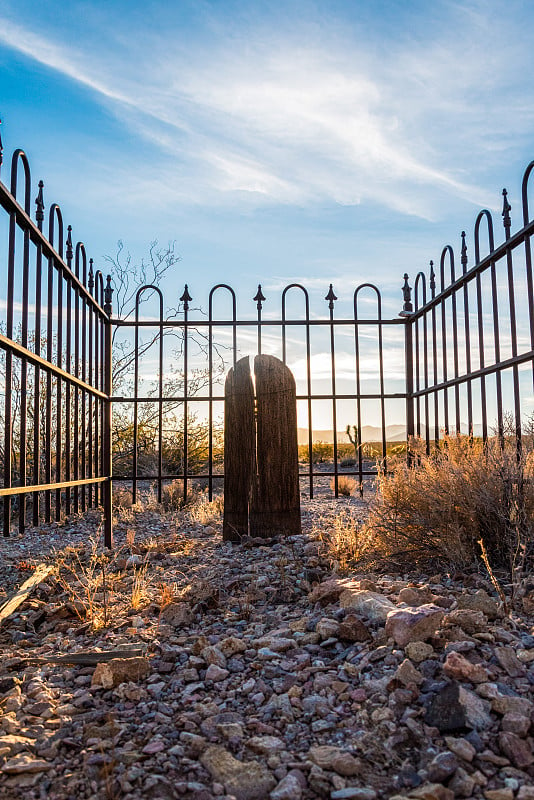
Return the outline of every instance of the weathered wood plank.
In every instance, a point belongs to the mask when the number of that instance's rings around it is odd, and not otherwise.
[[[257,467],[252,493],[249,516],[250,535],[266,538],[278,535],[296,535],[301,533],[300,502],[298,467],[298,455],[296,389],[294,377],[289,369],[277,358],[267,355],[257,355],[254,362],[257,416],[256,433],[256,455]]]
[[[234,368],[229,371],[225,384],[224,466],[224,500],[223,539],[227,541],[240,541],[241,537],[248,535],[248,513],[252,479],[255,463],[255,441],[254,390],[250,369],[249,358],[245,357],[237,362]]]
[[[48,576],[54,569],[53,565],[39,564],[32,574],[22,585],[0,608],[0,626],[24,601],[30,594],[32,590]]]

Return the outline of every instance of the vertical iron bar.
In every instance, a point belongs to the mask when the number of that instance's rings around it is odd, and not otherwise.
[[[88,446],[87,461],[87,478],[93,478],[93,395],[88,392],[88,417],[86,423],[88,426],[88,432],[87,441]],[[93,386],[93,328],[95,316],[93,306],[88,306],[88,366],[87,383]],[[91,294],[93,295],[94,283],[93,260],[89,259],[89,268],[88,287]],[[88,507],[93,508],[93,485],[89,484],[87,488],[88,490]]]
[[[65,390],[65,481],[71,481],[71,463],[72,459],[71,450],[72,433],[71,428],[71,386],[69,381],[66,381]],[[71,373],[71,343],[72,311],[71,307],[72,301],[71,295],[73,287],[67,271],[66,276],[66,340],[65,367],[67,372]],[[66,246],[66,259],[69,270],[72,270],[73,249],[72,244],[72,226],[69,225]],[[71,490],[69,486],[65,492],[65,512],[68,517],[71,512]]]
[[[184,313],[184,343],[183,347],[184,359],[184,412],[183,435],[183,501],[185,506],[187,500],[188,468],[188,326],[187,328],[189,303],[192,299],[189,293],[187,283],[180,299],[183,303]]]
[[[34,427],[33,432],[33,483],[37,486],[40,482],[40,464],[41,456],[40,451],[41,419],[40,396],[40,368],[37,364],[34,368],[34,385],[33,423]],[[42,292],[42,245],[36,244],[36,274],[34,336],[34,352],[41,357],[41,314]],[[43,181],[39,181],[39,193],[36,199],[36,220],[38,228],[42,232],[44,218]],[[35,528],[39,523],[39,504],[40,500],[39,493],[35,492],[32,500],[33,524]]]
[[[330,335],[331,371],[332,395],[333,429],[333,447],[334,469],[334,494],[337,499],[338,496],[338,459],[337,436],[337,405],[336,390],[335,367],[335,347],[334,324],[334,303],[337,299],[334,293],[332,284],[330,284],[329,291],[325,298],[329,303]]]
[[[25,359],[20,359],[21,376],[20,391],[20,436],[19,469],[19,486],[26,486],[27,480],[27,377],[28,364]],[[29,230],[24,229],[23,252],[22,297],[21,342],[23,347],[28,348],[28,317],[29,295],[29,247],[30,243]],[[26,517],[26,494],[18,496],[19,512],[19,533],[24,533]]]
[[[433,303],[431,314],[432,336],[433,378],[433,384],[434,388],[433,392],[434,402],[434,440],[436,448],[439,446],[439,399],[437,387],[438,381],[438,362],[437,339],[437,330],[436,307]],[[432,300],[435,298],[436,286],[434,266],[432,259],[430,262],[430,287]]]
[[[58,376],[56,380],[56,463],[55,476],[58,483],[62,481],[62,379]],[[62,310],[63,298],[63,276],[59,264],[57,270],[57,344],[56,363],[58,367],[62,368],[63,328]],[[57,489],[55,493],[55,515],[56,521],[60,521],[61,517],[61,490]]]
[[[112,308],[111,303],[111,287],[110,276],[108,276],[108,291],[104,308],[107,317],[104,321],[105,345],[105,353],[103,361],[104,367],[104,384],[103,389],[106,395],[103,433],[103,454],[104,460],[103,473],[107,478],[104,484],[103,500],[104,516],[104,545],[111,549],[113,545],[112,471],[112,388],[112,341],[113,331],[111,319]]]
[[[467,281],[463,287],[464,313],[464,327],[466,360],[466,371],[467,377],[471,375],[471,352],[470,329],[469,302]],[[472,391],[472,382],[470,376],[466,384],[467,394],[468,432],[469,437],[473,437],[473,414]],[[466,235],[464,230],[461,234],[462,241],[461,254],[462,274],[466,275],[468,262],[467,249],[465,239]]]
[[[414,386],[413,377],[413,341],[412,320],[407,316],[405,326],[405,358],[406,380],[406,424],[407,446],[407,462],[410,466],[413,462],[413,455],[410,444],[415,432],[414,417],[413,386]]]
[[[512,251],[510,247],[506,247],[506,253],[509,309],[510,315],[510,326],[512,357],[517,357],[517,334],[516,315],[515,294]],[[512,368],[513,381],[514,403],[515,435],[518,461],[521,459],[522,447],[521,414],[520,386],[519,381],[519,369],[516,362]],[[510,216],[511,206],[507,198],[507,191],[503,188],[503,223],[505,231],[505,239],[507,243],[510,238],[511,219]]]

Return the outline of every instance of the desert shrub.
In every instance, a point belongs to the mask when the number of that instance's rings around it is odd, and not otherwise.
[[[350,496],[356,487],[356,481],[349,477],[344,475],[338,475],[338,493],[344,496]],[[330,488],[335,492],[335,478],[333,477],[330,482]]]
[[[357,462],[355,458],[345,458],[341,460],[340,465],[343,468],[347,468],[351,467],[356,466]]]
[[[534,453],[525,449],[519,458],[514,437],[506,437],[502,446],[496,437],[485,443],[467,436],[448,436],[442,441],[441,446],[429,455],[424,452],[424,443],[416,440],[412,444],[414,456],[412,465],[399,461],[391,473],[379,473],[379,490],[365,526],[365,533],[372,537],[377,551],[387,556],[396,555],[414,561],[436,558],[459,567],[466,567],[481,556],[479,541],[483,541],[492,566],[513,568],[519,554],[531,547],[534,533]]]

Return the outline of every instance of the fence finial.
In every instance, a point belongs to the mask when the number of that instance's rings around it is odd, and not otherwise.
[[[507,197],[507,191],[504,187],[502,191],[503,199],[503,209],[502,213],[503,221],[503,225],[505,229],[505,234],[507,240],[510,236],[511,220],[510,214],[511,206]]]
[[[261,284],[258,284],[258,290],[253,300],[256,301],[257,305],[257,310],[260,311],[262,310],[262,304],[266,299],[267,298],[263,295],[262,290]]]
[[[188,286],[186,283],[185,286],[184,291],[180,299],[180,301],[184,303],[184,311],[187,311],[189,308],[189,302],[193,299],[190,295],[188,290]]]
[[[104,311],[110,318],[112,313],[112,302],[113,288],[111,284],[111,276],[109,273],[107,276],[105,289],[104,292]]]
[[[400,312],[400,316],[410,316],[413,312],[413,307],[411,299],[411,294],[412,290],[409,284],[408,279],[408,275],[406,272],[404,275],[404,283],[402,288],[404,301],[402,311]]]
[[[91,293],[93,289],[95,284],[94,278],[93,265],[93,260],[92,257],[89,261],[88,287]]]
[[[461,234],[462,243],[461,248],[461,259],[460,259],[462,267],[462,271],[464,274],[467,270],[468,259],[467,252],[466,239],[466,235],[465,231],[462,231]]]
[[[334,302],[338,299],[333,290],[333,286],[331,283],[329,286],[329,290],[326,296],[325,295],[325,300],[329,301],[329,310],[333,310],[334,306]]]
[[[436,279],[433,260],[430,260],[430,277],[429,284],[432,298],[436,297],[435,296],[436,284]]]
[[[73,256],[72,233],[72,226],[68,224],[68,233],[66,241],[66,258],[68,266],[71,267],[71,264]]]
[[[35,200],[36,206],[36,220],[39,230],[43,230],[42,229],[44,218],[44,207],[45,209],[43,194],[44,182],[40,179],[38,186],[38,194]]]

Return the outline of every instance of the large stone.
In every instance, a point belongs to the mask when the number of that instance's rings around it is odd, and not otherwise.
[[[41,759],[37,759],[29,753],[23,752],[6,761],[0,769],[6,774],[17,775],[24,773],[40,773],[52,768],[53,764]]]
[[[495,619],[502,615],[499,603],[484,590],[480,588],[474,595],[468,594],[463,594],[458,597],[458,609],[466,609],[483,612],[489,619]]]
[[[434,598],[432,591],[427,587],[405,587],[399,591],[398,602],[406,604],[408,606],[415,607],[432,602]]]
[[[304,776],[299,770],[292,770],[283,778],[270,795],[270,800],[301,800],[302,792],[306,785],[306,781]]]
[[[370,632],[363,622],[354,614],[348,614],[340,624],[338,637],[339,639],[351,642],[363,642],[371,640],[372,636]]]
[[[511,678],[523,677],[526,673],[525,667],[518,658],[513,648],[509,646],[505,646],[495,649],[495,655],[497,660],[501,666],[508,674]]]
[[[397,608],[390,600],[378,593],[370,591],[348,588],[345,589],[340,596],[340,603],[341,607],[352,609],[366,619],[370,621],[379,622],[385,622],[388,614]]]
[[[395,678],[407,687],[410,684],[420,685],[424,680],[422,673],[418,670],[417,670],[409,659],[405,659],[398,667],[395,673]]]
[[[125,682],[134,682],[142,679],[148,675],[150,670],[150,661],[145,657],[140,656],[129,658],[118,658],[97,664],[92,677],[92,686],[97,687],[102,687],[106,689],[113,688]]]
[[[308,597],[313,604],[317,602],[324,606],[334,603],[338,601],[343,591],[348,590],[358,591],[360,585],[359,582],[349,580],[331,579],[316,585]]]
[[[456,771],[459,765],[456,756],[451,752],[443,752],[436,755],[432,761],[428,764],[427,769],[428,777],[431,782],[442,783],[453,775]]]
[[[385,629],[386,633],[393,638],[400,647],[406,646],[409,642],[424,641],[431,637],[439,627],[445,612],[437,606],[429,604],[416,607],[411,607],[400,609],[395,608],[387,614]]]
[[[480,698],[477,694],[462,687],[459,688],[459,701],[464,710],[467,727],[479,730],[485,730],[491,726],[492,722],[490,714],[491,706],[488,702]]]
[[[333,637],[337,638],[340,630],[340,625],[337,620],[326,617],[324,617],[317,622],[316,628],[316,632],[322,640],[325,640]]]
[[[534,755],[528,742],[511,732],[501,732],[499,735],[499,747],[502,753],[519,769],[524,769],[530,766],[534,761]]]
[[[334,771],[343,776],[354,776],[361,772],[361,762],[348,752],[338,747],[326,745],[311,748],[308,754],[309,759],[322,769]]]
[[[265,800],[276,785],[276,781],[270,771],[263,764],[253,761],[241,762],[236,759],[224,748],[216,744],[207,748],[199,759],[202,764],[210,774],[214,781],[222,784],[228,794],[232,795],[238,800]]]
[[[469,609],[455,609],[447,614],[445,621],[448,625],[455,625],[459,627],[466,633],[470,635],[477,633],[487,631],[488,619],[484,613],[480,611]]]
[[[173,602],[165,605],[160,614],[160,618],[161,622],[179,628],[190,625],[193,620],[193,614],[188,604],[183,602]]]
[[[440,784],[434,783],[427,783],[411,790],[410,791],[409,797],[419,800],[455,800],[454,792]]]
[[[481,683],[487,681],[488,677],[488,671],[480,664],[476,665],[472,663],[458,652],[453,651],[448,653],[445,661],[443,665],[443,670],[447,676],[456,680],[464,680],[473,683]]]
[[[414,642],[409,642],[405,648],[405,652],[408,658],[415,663],[419,663],[432,657],[434,653],[433,645],[423,642],[416,641]]]
[[[429,725],[437,728],[441,732],[450,732],[463,730],[466,726],[466,718],[465,711],[459,700],[459,684],[455,682],[451,682],[439,691],[434,696],[430,702],[425,717],[425,722]]]

